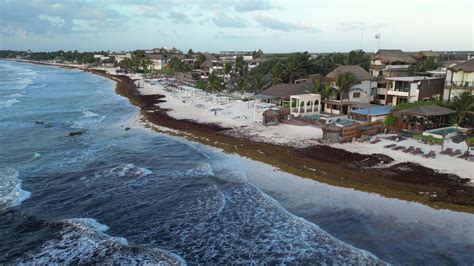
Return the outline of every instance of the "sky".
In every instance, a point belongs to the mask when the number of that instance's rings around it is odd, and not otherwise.
[[[312,52],[343,52],[359,48],[373,53],[377,48],[375,34],[380,33],[380,48],[409,51],[428,50],[474,50],[474,8],[472,0],[286,0],[88,0],[64,0],[60,1],[40,0],[0,0],[0,49],[27,50],[39,51],[66,50],[92,51],[105,50],[119,51],[163,47],[175,47],[186,52],[191,48],[195,51],[262,50],[267,53],[307,51]]]

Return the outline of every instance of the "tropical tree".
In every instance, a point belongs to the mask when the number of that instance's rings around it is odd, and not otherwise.
[[[242,94],[244,93],[248,86],[248,83],[246,79],[242,77],[239,77],[237,80],[237,88],[240,92]]]
[[[335,84],[338,90],[339,98],[342,99],[344,94],[348,93],[351,87],[355,85],[360,83],[360,82],[352,73],[348,72],[336,76]]]
[[[207,88],[212,92],[217,92],[221,91],[222,87],[222,80],[214,73],[210,73],[208,77],[207,84],[206,88]]]
[[[363,50],[351,50],[347,55],[345,65],[358,65],[367,70],[369,69],[370,65],[370,56],[366,54]]]
[[[467,92],[462,93],[462,94],[455,96],[452,100],[450,104],[450,107],[456,111],[456,119],[458,125],[463,124],[468,116],[474,114],[474,96]]]
[[[235,65],[236,71],[241,75],[239,76],[243,76],[244,74],[245,68],[244,70],[245,62],[243,58],[243,56],[238,56],[235,61]]]
[[[205,91],[207,90],[207,86],[206,82],[202,80],[198,80],[196,83],[196,88],[201,89],[199,90]]]
[[[321,96],[321,100],[328,100],[333,93],[334,93],[334,90],[329,83],[324,83],[320,81],[322,80],[317,79],[313,79],[310,85],[307,86],[307,90],[305,90],[309,93],[319,94]],[[321,111],[325,110],[324,109],[324,105],[321,105]]]
[[[264,85],[263,76],[260,74],[258,73],[254,75],[252,79],[252,84],[254,91],[254,93],[259,93],[261,92]]]
[[[283,78],[284,72],[283,66],[281,63],[277,62],[272,66],[271,73],[271,78],[270,85],[275,85],[279,83],[283,82]]]
[[[322,80],[317,79],[313,79],[311,83],[307,86],[307,90],[305,90],[309,93],[320,94],[321,96],[321,100],[326,100],[334,93],[334,89],[331,87],[329,83],[324,83],[320,81]]]

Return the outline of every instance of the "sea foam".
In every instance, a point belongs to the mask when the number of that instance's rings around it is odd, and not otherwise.
[[[16,169],[12,168],[0,168],[0,209],[12,207],[20,205],[24,200],[28,199],[31,195],[31,193],[22,189],[21,186],[21,181],[19,178],[19,173]]]
[[[167,265],[184,265],[186,264],[182,258],[177,255],[167,251],[156,248],[131,247],[126,239],[121,237],[114,237],[105,233],[108,229],[107,225],[102,224],[91,218],[74,218],[61,221],[59,223],[62,228],[60,232],[60,239],[55,239],[47,241],[37,250],[29,252],[16,261],[17,263],[38,265],[49,264],[104,264],[108,265],[117,264],[136,265],[140,264]]]

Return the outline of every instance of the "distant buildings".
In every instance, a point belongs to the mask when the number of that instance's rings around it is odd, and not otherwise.
[[[446,80],[443,100],[449,100],[453,97],[467,91],[474,95],[474,59],[467,60],[468,61],[450,66],[447,70],[446,76]]]

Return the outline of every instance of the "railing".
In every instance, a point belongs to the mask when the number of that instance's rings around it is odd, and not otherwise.
[[[445,84],[446,87],[474,87],[474,82],[460,81],[446,81]]]

